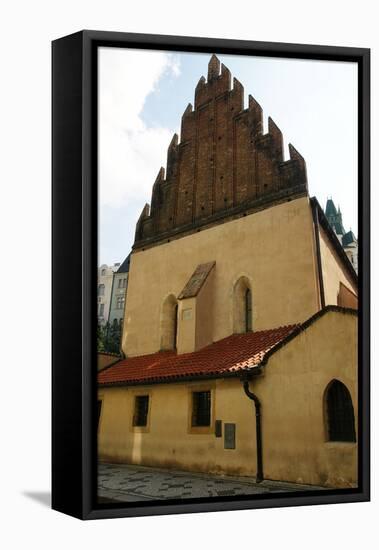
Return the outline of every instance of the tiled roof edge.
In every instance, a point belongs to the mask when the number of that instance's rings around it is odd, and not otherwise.
[[[217,373],[203,373],[188,375],[175,375],[160,377],[155,377],[132,381],[121,381],[101,383],[98,385],[102,388],[109,387],[131,386],[148,385],[163,384],[192,381],[201,379],[206,380],[228,378],[240,378],[246,376],[246,372],[251,376],[262,374],[262,368],[266,366],[269,359],[273,354],[309,327],[317,320],[329,312],[335,312],[357,316],[357,310],[350,308],[346,308],[335,305],[329,305],[317,312],[304,322],[294,326],[293,330],[273,346],[270,350],[266,352],[261,362],[256,366],[249,368],[244,368],[233,371],[224,370]],[[110,366],[114,367],[117,363],[114,363]]]
[[[164,377],[157,377],[143,380],[129,381],[121,381],[102,383],[98,385],[102,388],[111,387],[148,385],[163,384],[194,381],[195,380],[207,380],[229,378],[236,378],[240,377],[242,372],[246,372],[248,370],[250,375],[259,375],[261,372],[261,365],[258,365],[249,369],[240,369],[236,371],[224,371],[216,373],[185,375],[176,375]]]

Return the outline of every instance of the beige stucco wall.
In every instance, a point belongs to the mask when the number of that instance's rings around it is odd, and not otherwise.
[[[325,296],[325,301],[326,305],[330,304],[337,305],[337,299],[340,288],[340,282],[341,282],[356,295],[358,291],[356,285],[348,274],[347,269],[343,266],[342,262],[333,248],[324,230],[320,226],[320,248]]]
[[[179,300],[178,311],[177,345],[177,353],[185,353],[194,351],[196,346],[197,306],[197,297],[192,297],[184,300]]]
[[[214,270],[213,268],[196,296],[179,300],[178,323],[177,350],[178,354],[196,351],[213,342],[213,322],[214,318],[213,309],[214,279]]]
[[[356,433],[358,435],[357,410],[357,316],[333,312],[329,312],[271,357],[265,372],[265,378],[256,382],[255,387],[256,392],[261,398],[264,412],[263,429],[263,436],[265,475],[273,479],[287,479],[292,481],[333,486],[353,485],[357,479],[357,443],[327,442],[323,411],[324,390],[332,379],[337,379],[346,385],[351,395],[355,413]]]
[[[188,470],[247,475],[254,475],[256,471],[256,450],[255,419],[252,402],[245,395],[238,379],[221,379],[210,381],[123,388],[100,388],[99,395],[103,402],[99,428],[99,460],[179,468]],[[265,478],[329,486],[350,486],[356,482],[357,448],[355,443],[331,443],[326,441],[323,408],[324,391],[331,380],[338,379],[346,385],[351,394],[355,411],[357,415],[357,318],[350,314],[328,312],[271,357],[264,371],[264,375],[251,384],[251,388],[260,398],[262,405],[263,461]],[[212,390],[212,419],[210,428],[191,428],[191,392],[203,389]],[[134,395],[149,393],[150,397],[148,428],[132,428]],[[222,439],[214,436],[214,419],[236,423],[236,450],[225,450]]]
[[[233,287],[240,276],[246,276],[251,282],[253,302],[253,330],[261,330],[304,321],[319,309],[319,296],[314,248],[314,234],[309,199],[305,197],[265,209],[261,211],[149,249],[134,252],[131,257],[123,338],[123,351],[128,356],[142,355],[158,351],[160,347],[159,322],[162,303],[165,297],[171,293],[178,296],[198,264],[215,260],[213,299],[213,342],[233,334]]]

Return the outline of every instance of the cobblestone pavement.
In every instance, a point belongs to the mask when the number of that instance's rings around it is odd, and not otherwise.
[[[267,493],[275,493],[322,489],[321,487],[266,480],[257,484],[253,478],[191,473],[182,471],[160,469],[141,466],[101,463],[98,469],[98,492],[99,502],[134,502],[139,501],[190,498],[247,495]]]

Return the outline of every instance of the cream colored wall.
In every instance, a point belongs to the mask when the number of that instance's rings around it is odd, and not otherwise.
[[[99,431],[99,458],[106,461],[121,462],[208,472],[227,472],[236,474],[255,473],[255,442],[252,433],[254,418],[251,403],[244,395],[241,383],[237,380],[218,380],[181,384],[168,384],[139,388],[109,388],[100,390],[99,395],[103,400]],[[191,407],[192,391],[205,390],[211,389],[213,408],[210,428],[191,428]],[[148,430],[132,427],[134,399],[137,393],[150,395],[149,425]],[[216,438],[214,434],[214,419],[221,419],[225,422],[233,422],[237,423],[236,442],[238,451],[223,449],[223,438]]]
[[[324,230],[320,226],[320,248],[324,286],[325,298],[325,304],[337,305],[337,299],[341,282],[357,295],[358,291],[357,287],[348,273],[342,262],[333,248]]]
[[[324,391],[330,381],[336,379],[345,384],[351,395],[355,413],[356,433],[358,435],[357,410],[357,317],[350,314],[328,312],[297,337],[272,356],[265,371],[265,378],[259,381],[253,386],[262,401],[263,421],[263,440],[265,475],[272,479],[286,479],[290,481],[331,486],[345,486],[354,485],[357,480],[357,443],[327,442],[326,426],[324,425],[323,406]]]
[[[185,353],[194,351],[196,346],[196,329],[197,307],[197,297],[193,297],[182,300],[179,301],[177,337],[177,353]]]
[[[99,431],[99,460],[176,468],[188,470],[246,475],[254,475],[256,471],[256,441],[254,403],[246,397],[240,382],[237,378],[189,383],[153,385],[149,387],[101,388],[98,395],[103,401]],[[257,394],[262,404],[263,460],[265,478],[329,486],[353,486],[357,478],[357,446],[353,443],[331,443],[326,441],[323,411],[323,399],[325,388],[332,379],[338,379],[346,385],[352,397],[354,409],[357,416],[357,318],[349,314],[328,312],[270,358],[262,376],[251,384],[251,390]],[[212,390],[212,424],[210,428],[191,428],[191,391]],[[131,427],[135,394],[150,394],[149,427],[144,429]],[[214,436],[214,419],[236,423],[236,450],[225,450],[222,439]]]
[[[177,297],[198,264],[215,260],[213,306],[213,342],[233,334],[233,287],[239,276],[244,275],[251,281],[253,300],[253,326],[255,331],[303,321],[319,309],[319,295],[316,274],[313,225],[309,199],[305,197],[265,209],[261,211],[149,249],[134,252],[131,256],[123,339],[123,351],[128,356],[142,355],[158,351],[160,347],[159,322],[163,298],[172,292]]]

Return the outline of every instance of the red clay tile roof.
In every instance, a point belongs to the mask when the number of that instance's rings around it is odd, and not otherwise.
[[[229,374],[244,369],[256,366],[261,362],[268,351],[294,331],[300,325],[291,325],[269,330],[232,335],[195,352],[178,355],[175,351],[160,352],[142,356],[127,358],[101,371],[98,376],[99,385],[124,384],[133,384],[172,380],[181,378],[222,375]]]

